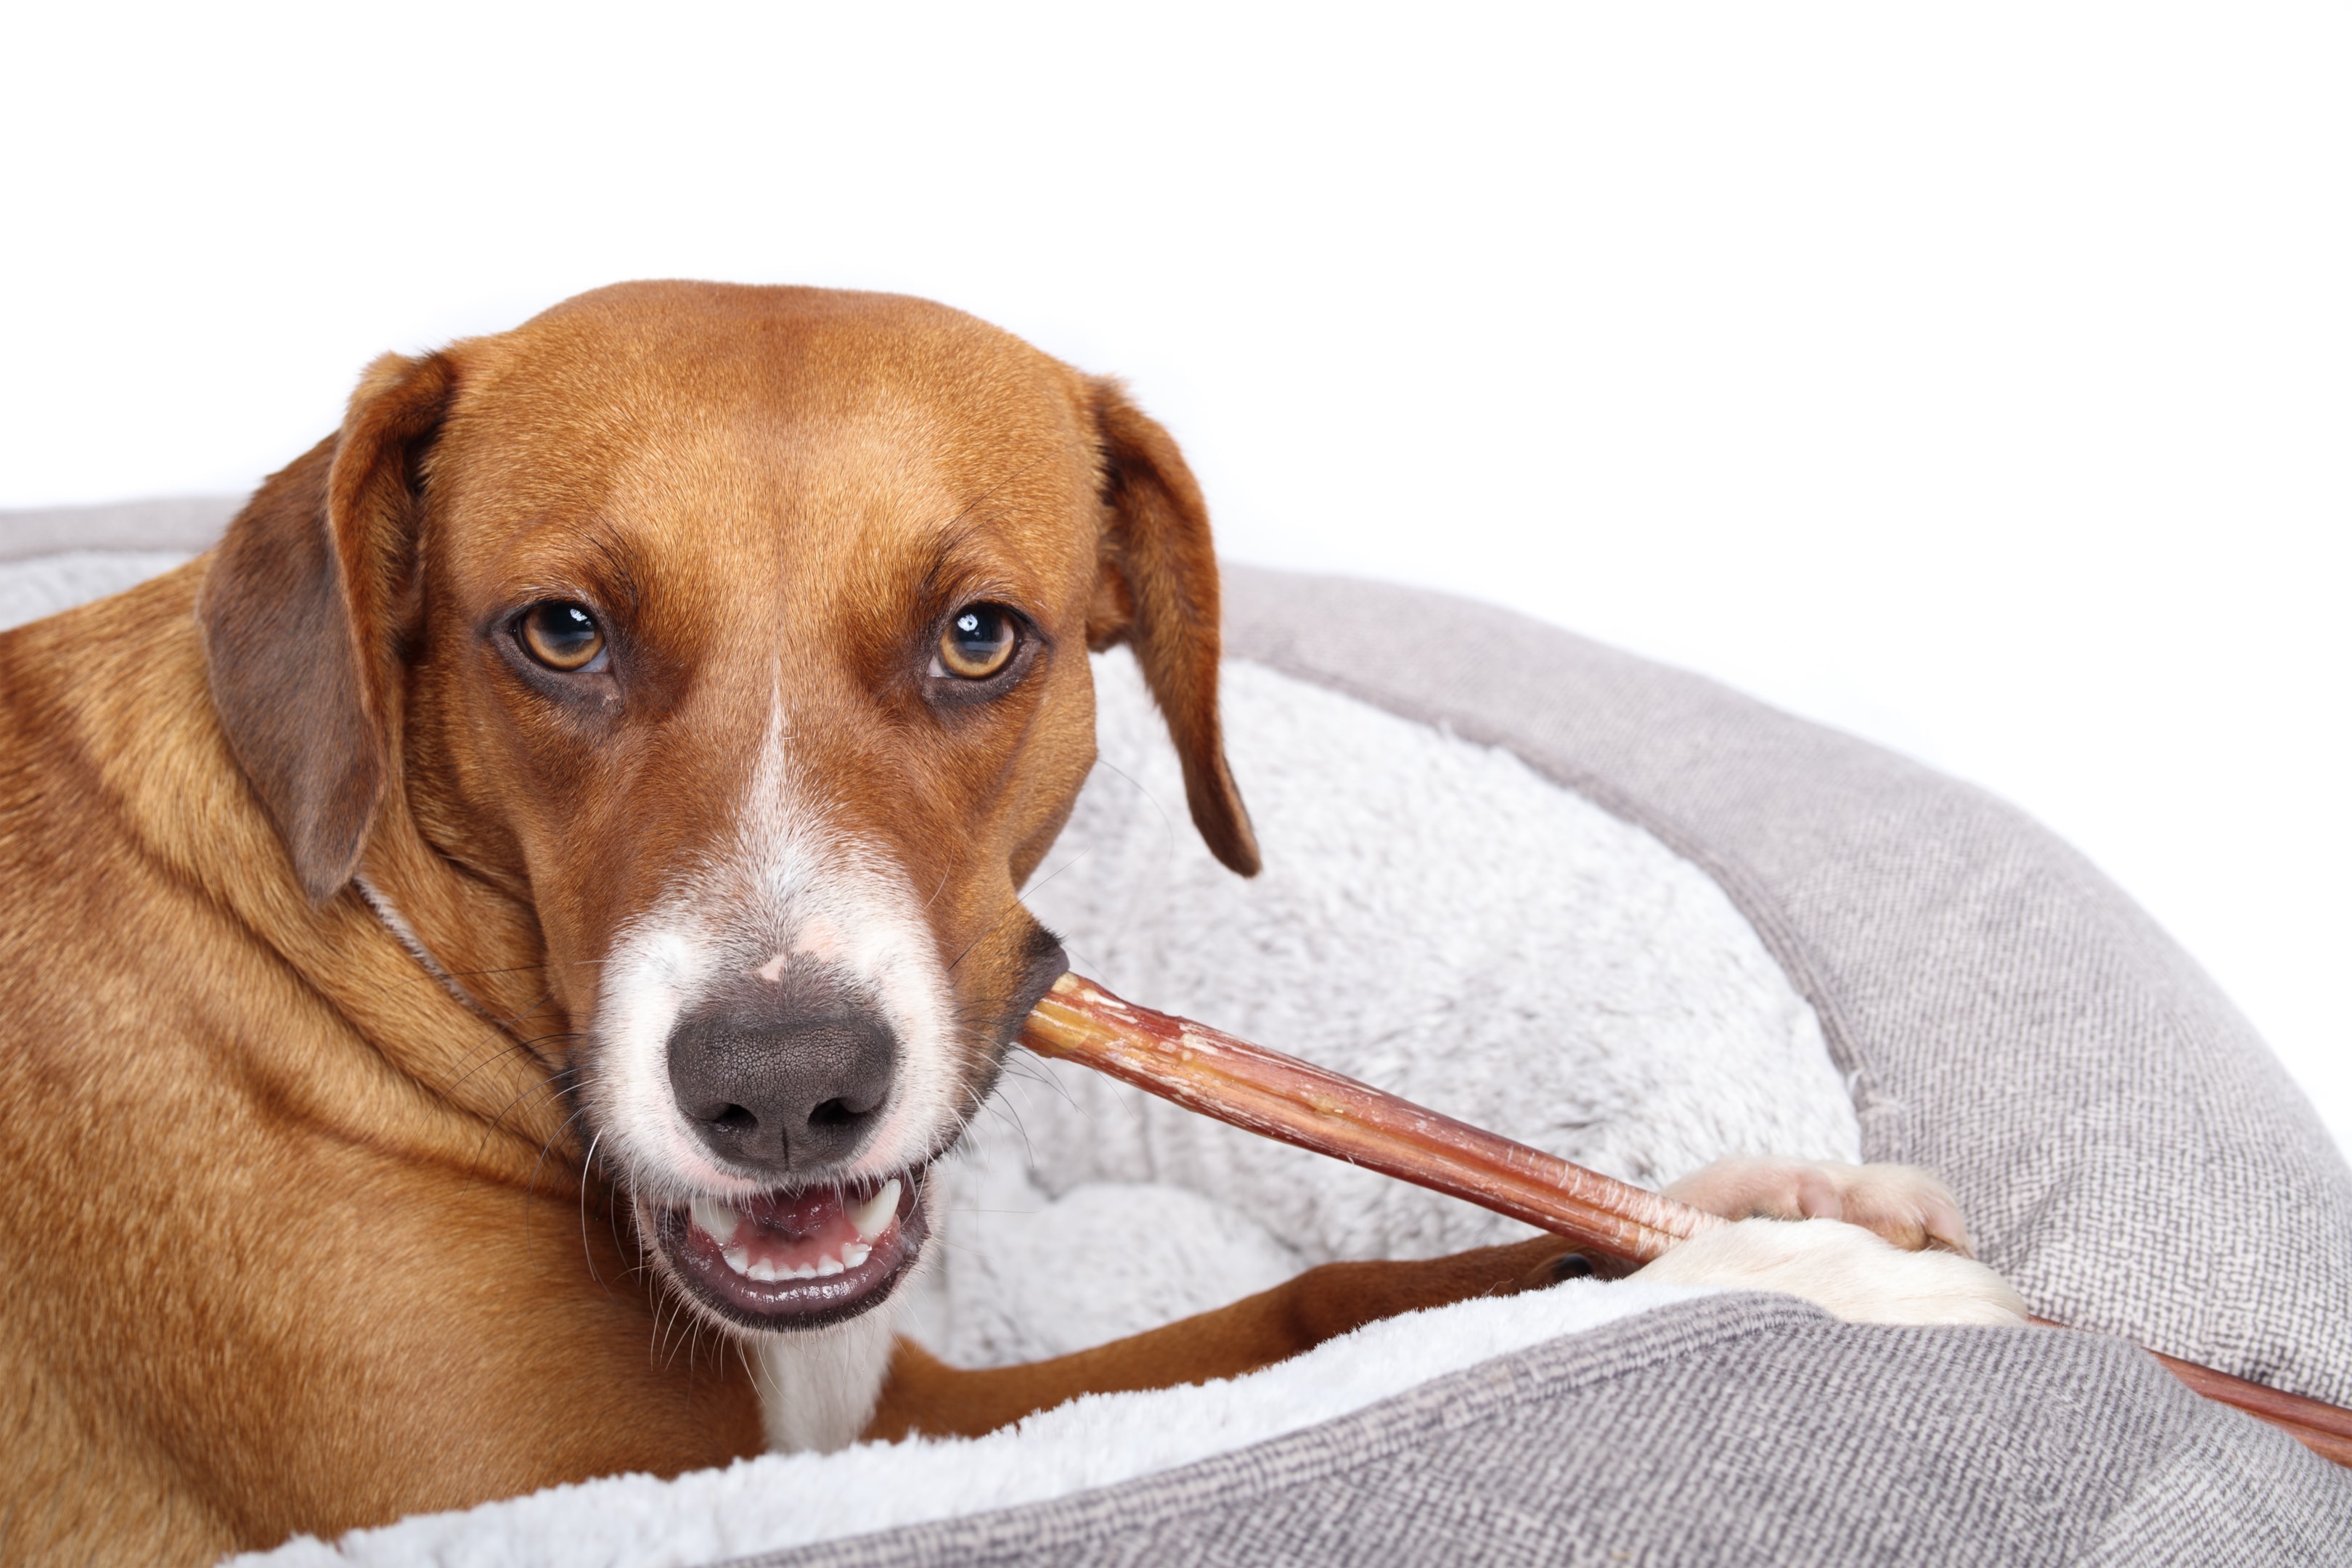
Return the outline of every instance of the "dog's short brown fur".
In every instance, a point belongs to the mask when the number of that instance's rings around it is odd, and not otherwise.
[[[656,283],[585,295],[508,334],[371,368],[339,432],[267,482],[210,555],[130,593],[0,637],[0,1429],[6,1433],[0,1555],[192,1560],[628,1469],[671,1474],[761,1449],[762,1413],[744,1357],[716,1352],[639,1247],[645,1193],[675,1177],[604,1109],[607,959],[690,873],[714,907],[733,896],[721,867],[767,790],[786,838],[813,823],[914,890],[953,1010],[929,1086],[950,1110],[898,1131],[914,1163],[950,1142],[1059,955],[1013,896],[1065,820],[1094,755],[1087,647],[1132,644],[1181,753],[1193,819],[1220,858],[1246,875],[1258,855],[1218,739],[1216,577],[1202,497],[1171,440],[1121,395],[965,316],[910,299]],[[959,1373],[902,1344],[867,1429],[979,1432],[1087,1389],[1150,1387],[1252,1369],[1386,1312],[1550,1279],[1556,1241],[1422,1264],[1338,1266],[1206,1317],[1039,1367]],[[1019,668],[977,697],[925,665],[943,615],[974,601],[1010,605],[1026,619]],[[517,650],[516,613],[551,599],[596,605],[613,657],[601,677],[554,676]]]

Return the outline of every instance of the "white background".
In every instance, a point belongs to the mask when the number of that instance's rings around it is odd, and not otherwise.
[[[572,291],[630,276],[680,275],[905,289],[967,307],[1090,369],[1123,371],[1193,456],[1233,556],[1423,582],[1480,595],[1692,668],[1916,755],[2015,799],[2086,849],[2207,963],[2352,1142],[2347,570],[2352,552],[2352,13],[2233,5],[2200,7],[1756,6],[1468,8],[954,7],[12,6],[0,45],[0,506],[245,488],[331,428],[355,373],[374,353],[505,327]]]

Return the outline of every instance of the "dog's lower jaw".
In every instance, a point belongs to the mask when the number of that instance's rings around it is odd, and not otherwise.
[[[1788,1220],[1747,1219],[1695,1237],[1631,1277],[1654,1282],[1770,1291],[1799,1296],[1844,1321],[1873,1323],[2018,1326],[2026,1321],[2026,1305],[2006,1280],[1979,1262],[1943,1251],[1905,1251],[1863,1227],[1830,1219]]]
[[[771,1453],[829,1452],[854,1443],[872,1420],[889,1373],[906,1284],[929,1261],[922,1250],[928,1239],[935,1197],[918,1175],[909,1176],[909,1199],[896,1224],[911,1225],[911,1249],[901,1264],[865,1300],[851,1308],[812,1314],[804,1326],[791,1326],[788,1319],[762,1328],[729,1321],[677,1277],[677,1264],[658,1243],[648,1249],[660,1280],[656,1289],[672,1291],[686,1310],[719,1331],[744,1359],[759,1397],[766,1445]],[[642,1234],[652,1237],[658,1222],[641,1198],[633,1206]]]
[[[888,1373],[900,1304],[895,1295],[856,1318],[814,1331],[756,1336],[750,1346],[769,1450],[780,1453],[835,1451],[855,1442],[872,1419]]]

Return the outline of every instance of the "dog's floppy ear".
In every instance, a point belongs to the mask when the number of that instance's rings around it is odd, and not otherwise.
[[[388,354],[370,367],[352,396],[341,431],[268,479],[232,523],[210,567],[198,605],[212,697],[230,750],[268,808],[309,897],[321,902],[340,890],[353,875],[393,771],[401,700],[400,660],[415,616],[419,466],[455,387],[454,370],[440,355],[414,360]]]
[[[1131,645],[1181,758],[1191,814],[1207,846],[1223,864],[1244,877],[1256,875],[1261,864],[1254,832],[1223,753],[1219,707],[1221,616],[1219,581],[1205,503],[1189,466],[1168,431],[1132,405],[1117,381],[1101,377],[1087,384],[1100,459],[1107,524],[1098,547],[1100,567],[1087,628],[1089,646],[1098,651],[1124,641]]]

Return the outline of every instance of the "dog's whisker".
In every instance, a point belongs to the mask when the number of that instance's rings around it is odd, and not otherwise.
[[[590,1183],[588,1179],[595,1165],[597,1148],[604,1135],[601,1130],[593,1136],[583,1161],[583,1178],[580,1186],[578,1204],[583,1256],[592,1278],[604,1284],[597,1271],[588,1235],[586,1202]]]
[[[500,1027],[511,1030],[518,1025],[533,1016],[554,997],[553,987],[541,993],[535,1000],[520,1013],[509,1017],[496,1020]]]
[[[1016,911],[1026,911],[1023,895],[1017,895],[1007,901],[1006,905],[983,931],[967,945],[946,968],[950,975],[971,953],[983,942]],[[1026,894],[1034,894],[1092,855],[1091,846],[1041,880],[1034,883],[1026,889]]]
[[[1126,783],[1155,810],[1162,825],[1162,860],[1172,855],[1177,837],[1173,817],[1156,793],[1107,758],[1097,757],[1097,765],[1105,769]]]
[[[1064,1079],[1025,1051],[1010,1055],[1004,1064],[1004,1076],[1019,1082],[1043,1086],[1058,1097],[1074,1110],[1091,1115],[1087,1108],[1081,1105]]]
[[[571,1087],[562,1080],[583,1070],[575,1066],[555,1070],[537,1081],[526,1086],[514,1096],[485,1129],[485,1137],[495,1135],[504,1125],[507,1116],[536,1096],[544,1096],[560,1099],[569,1092]]]
[[[538,1176],[554,1145],[585,1112],[584,1109],[574,1110],[542,1144],[525,1187],[523,1224],[524,1235],[528,1238],[531,1206],[535,1194]]]
[[[448,1091],[459,1089],[476,1075],[497,1064],[503,1058],[518,1055],[530,1055],[535,1046],[550,1038],[568,1037],[560,1035],[527,1040],[507,1037],[503,1043],[485,1051],[472,1065],[446,1086]]]
[[[956,860],[951,857],[947,866],[943,870],[940,882],[930,898],[925,901],[924,910],[927,913],[937,901],[951,879]]]
[[[505,974],[544,971],[551,965],[546,960],[537,963],[530,963],[497,968],[490,968],[467,971],[444,971],[452,979],[480,978]],[[584,962],[601,963],[601,960]]]

